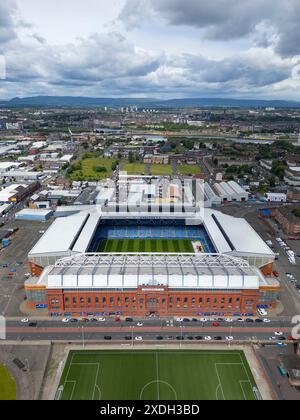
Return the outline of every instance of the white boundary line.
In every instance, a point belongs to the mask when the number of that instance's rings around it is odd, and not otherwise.
[[[156,351],[134,350],[136,351],[113,350],[108,352],[100,350],[96,350],[91,352],[82,351],[71,351],[72,353],[71,361],[70,361],[66,378],[68,378],[70,370],[73,365],[92,365],[97,366],[97,372],[94,385],[93,400],[95,395],[95,389],[97,388],[99,395],[99,399],[101,401],[102,393],[97,383],[99,375],[100,363],[73,363],[74,357],[79,356],[97,356],[97,353],[101,358],[101,355],[106,356],[128,354],[136,354],[155,355],[156,359],[156,373],[157,379],[146,384],[141,391],[140,396],[141,397],[144,390],[147,386],[153,383],[157,383],[158,401],[160,398],[159,387],[159,383],[163,383],[169,386],[173,391],[177,401],[177,394],[173,386],[167,382],[159,380],[159,370],[158,357],[159,353]],[[251,381],[240,351],[236,352],[228,351],[230,352],[222,352],[217,350],[213,350],[208,352],[199,350],[190,350],[174,351],[170,350],[168,351],[162,350],[161,354],[190,355],[196,355],[200,356],[202,355],[215,357],[224,355],[229,356],[239,356],[240,360],[240,363],[214,363],[219,384],[216,389],[216,398],[218,401],[218,390],[221,389],[223,396],[223,400],[226,400],[222,384],[218,370],[218,365],[242,365],[247,376],[248,380],[239,381],[245,399],[247,400],[244,390],[241,383],[249,383],[252,387],[252,381]],[[74,382],[76,387],[76,381],[69,381],[65,380],[64,384]],[[73,386],[71,398],[74,392],[75,387]]]

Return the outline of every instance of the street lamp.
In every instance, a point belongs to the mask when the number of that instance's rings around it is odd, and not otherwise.
[[[131,326],[132,332],[132,347],[134,347],[134,326]]]
[[[82,324],[81,329],[82,333],[82,337],[83,351],[85,348],[84,333],[84,327]]]

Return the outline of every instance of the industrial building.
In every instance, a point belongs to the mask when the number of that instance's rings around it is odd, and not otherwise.
[[[266,196],[268,202],[273,202],[286,203],[287,201],[287,194],[283,193],[267,193]]]
[[[16,212],[15,218],[16,220],[35,221],[45,221],[49,220],[53,213],[53,210],[35,209],[27,208],[29,209],[24,209],[17,213]]]
[[[223,203],[226,202],[243,202],[248,201],[249,197],[249,193],[242,188],[239,184],[234,181],[231,181],[227,182],[215,183],[214,188],[217,193],[217,194],[221,199]]]
[[[37,181],[28,185],[24,184],[12,184],[0,190],[0,203],[17,203],[23,200],[31,195],[36,191],[37,191],[40,185]]]
[[[85,207],[75,205],[68,208],[74,214],[57,218],[29,254],[29,261],[32,277],[25,282],[25,289],[28,303],[32,309],[47,307],[50,315],[81,315],[118,314],[131,316],[168,315],[180,316],[217,315],[221,316],[248,315],[255,314],[258,307],[275,307],[278,298],[279,282],[272,277],[274,253],[245,220],[225,215],[218,211],[210,209],[200,212],[195,205],[194,215],[188,214],[167,213],[159,205],[156,213],[140,214],[140,203],[135,212],[125,212],[123,206],[115,208],[110,204]],[[145,252],[108,253],[99,251],[99,244],[107,240],[121,240],[128,239],[147,238],[159,238],[172,241],[182,238],[201,245],[197,252],[159,255]],[[139,188],[141,198],[153,200],[152,196],[144,195],[145,189]]]

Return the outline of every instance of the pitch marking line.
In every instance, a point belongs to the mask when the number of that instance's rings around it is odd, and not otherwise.
[[[245,368],[244,364],[242,363],[215,363],[215,368],[217,376],[219,383],[216,390],[216,396],[218,400],[218,390],[221,389],[223,397],[223,400],[226,400],[225,395],[219,373],[218,368],[218,366],[242,366]],[[249,383],[251,387],[251,382],[248,378],[248,380],[240,380],[239,383],[244,396],[244,399],[247,400],[247,398],[243,388],[242,383]],[[249,375],[247,375],[248,377],[249,379]]]
[[[101,400],[102,393],[97,383],[98,382],[100,366],[100,363],[74,363],[72,362],[74,355],[73,353],[72,357],[68,372],[66,379],[68,379],[71,366],[97,366],[97,370],[95,378],[94,386],[93,391],[92,400],[94,400],[95,392],[96,387],[98,390],[99,396],[99,400]],[[63,383],[75,383],[75,387],[74,385],[73,387],[72,393],[70,399],[71,401],[72,399],[76,385],[77,385],[77,381],[71,381],[67,380]]]
[[[77,381],[65,381],[64,386],[65,388],[66,384],[70,383],[74,385],[73,386],[70,398],[68,399],[71,400],[72,400],[73,396],[77,383]]]

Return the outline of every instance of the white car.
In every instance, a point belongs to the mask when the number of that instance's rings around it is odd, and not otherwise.
[[[140,322],[138,323],[137,324],[138,327],[142,327],[144,324]]]
[[[106,320],[106,319],[102,317],[97,319],[99,320],[97,321],[101,322],[105,322]]]
[[[271,323],[271,320],[267,319],[263,319],[263,322],[266,323]]]
[[[24,276],[26,278],[28,278],[32,275],[29,273],[25,273]]]
[[[275,334],[274,332],[275,336],[283,336],[283,332],[275,332]]]
[[[21,321],[21,323],[28,323],[29,321],[29,319],[27,318],[23,318]]]
[[[205,336],[204,339],[206,341],[210,341],[213,339],[209,336]]]
[[[233,321],[233,319],[231,318],[227,318],[224,320],[228,323],[232,323]]]
[[[226,340],[229,341],[233,341],[234,339],[234,337],[230,336],[226,337]]]
[[[139,336],[135,337],[135,340],[138,341],[142,341],[143,339],[143,337]]]
[[[206,318],[202,318],[201,317],[200,322],[204,323],[208,321],[207,320]]]
[[[45,232],[46,231],[43,230],[39,231],[39,234],[44,234]]]
[[[269,340],[271,341],[275,341],[278,339],[275,337],[270,337]]]
[[[177,317],[176,322],[183,322],[183,318],[178,318]]]
[[[62,321],[64,323],[69,323],[69,318],[63,318]]]

